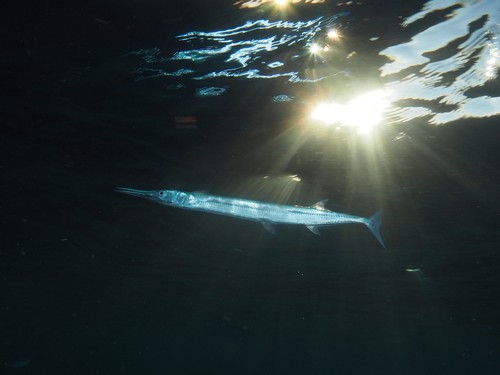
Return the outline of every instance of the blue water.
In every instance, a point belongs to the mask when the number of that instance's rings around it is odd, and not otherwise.
[[[500,366],[500,276],[498,218],[500,106],[498,79],[500,7],[493,1],[292,1],[280,6],[271,1],[198,1],[174,2],[112,0],[99,2],[22,5],[8,24],[10,32],[1,61],[5,95],[2,104],[2,244],[0,248],[0,373],[103,374],[379,374],[496,374]],[[329,198],[327,209],[365,217],[382,208],[382,235],[388,249],[382,249],[367,229],[357,225],[321,228],[321,237],[297,226],[277,226],[275,236],[264,230],[261,224],[166,207],[113,192],[117,185],[145,189],[205,190],[213,194],[304,206]]]

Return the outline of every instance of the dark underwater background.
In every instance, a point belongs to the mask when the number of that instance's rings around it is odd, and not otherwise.
[[[498,374],[500,369],[500,108],[499,63],[500,9],[497,1],[295,1],[281,7],[270,1],[201,0],[83,1],[18,2],[5,9],[0,75],[2,84],[0,150],[1,198],[0,293],[0,374]],[[384,249],[364,226],[350,225],[321,228],[321,237],[303,227],[278,225],[274,236],[257,223],[163,206],[114,192],[118,186],[149,190],[207,191],[216,195],[307,206],[327,198],[329,210],[367,217],[382,208]],[[393,96],[382,120],[368,130],[345,125],[342,119],[323,125],[309,115],[320,99],[347,102],[361,91],[387,89]],[[323,34],[332,27],[340,31],[341,39],[329,43]],[[316,55],[308,50],[318,39],[323,49]],[[362,105],[346,112],[368,112]]]

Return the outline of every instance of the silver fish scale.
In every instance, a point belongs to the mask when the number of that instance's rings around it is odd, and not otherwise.
[[[194,202],[185,208],[243,218],[256,221],[264,221],[274,223],[303,224],[319,226],[322,225],[332,225],[349,222],[354,223],[364,223],[365,218],[349,215],[336,213],[326,210],[308,207],[277,205],[241,199],[216,197],[197,197]]]

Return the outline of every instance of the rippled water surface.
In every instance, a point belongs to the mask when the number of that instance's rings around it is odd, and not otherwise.
[[[499,252],[500,116],[499,64],[500,2],[491,0],[365,1],[297,0],[132,1],[106,0],[76,4],[64,2],[23,4],[11,13],[0,73],[3,79],[1,158],[4,198],[1,204],[3,230],[0,256],[0,373],[8,374],[171,374],[496,374],[500,366],[500,257]],[[165,189],[197,192],[279,204],[309,206],[321,201],[329,210],[367,217],[381,209],[384,249],[364,226],[349,225],[320,228],[320,237],[302,226],[276,224],[274,236],[259,223],[165,206],[114,192],[117,186],[138,189]]]
[[[212,31],[192,31],[175,36],[184,48],[169,54],[163,54],[160,48],[139,49],[129,54],[141,56],[143,62],[135,72],[137,80],[176,76],[186,76],[193,80],[213,80],[221,77],[237,79],[273,79],[282,85],[283,79],[298,85],[329,79],[329,85],[345,85],[346,76],[350,82],[356,78],[354,69],[380,69],[380,85],[387,93],[387,102],[394,103],[388,122],[405,122],[424,116],[429,124],[440,125],[464,118],[487,117],[499,114],[500,102],[493,91],[490,95],[474,89],[483,87],[496,79],[500,58],[499,42],[500,24],[500,7],[495,1],[442,1],[426,2],[421,10],[402,19],[401,28],[420,27],[403,42],[380,49],[379,54],[392,60],[379,66],[358,60],[357,55],[367,51],[357,51],[351,44],[349,33],[357,27],[349,19],[356,15],[344,9],[343,3],[332,9],[332,15],[297,21],[260,19],[250,20],[231,28]],[[238,2],[241,8],[265,6],[267,2]],[[365,43],[372,44],[381,38],[365,35]],[[373,28],[374,35],[383,31]]]
[[[435,12],[442,12],[442,21],[415,34],[410,41],[386,48],[381,53],[394,61],[382,66],[381,73],[385,76],[398,76],[398,81],[388,82],[388,87],[395,92],[397,99],[409,99],[429,104],[423,106],[412,106],[402,107],[397,113],[397,120],[407,121],[420,116],[430,116],[429,123],[439,125],[446,124],[459,119],[474,117],[486,117],[499,114],[500,100],[492,89],[488,95],[488,90],[477,90],[496,79],[500,60],[500,5],[493,1],[429,1],[420,12],[415,13],[404,21],[403,26],[408,27],[423,21]],[[442,110],[432,109],[437,103],[445,105]]]

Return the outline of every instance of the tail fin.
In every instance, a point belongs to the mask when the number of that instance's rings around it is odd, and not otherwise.
[[[366,220],[365,224],[370,230],[381,245],[385,248],[385,245],[381,236],[380,230],[381,224],[381,217],[382,211],[380,210]]]

